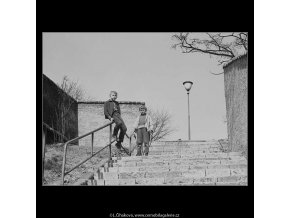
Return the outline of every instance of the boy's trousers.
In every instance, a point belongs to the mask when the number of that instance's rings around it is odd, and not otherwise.
[[[148,155],[149,149],[149,133],[145,127],[143,128],[139,128],[137,131],[137,146],[138,146],[137,150],[137,154],[138,156],[141,155],[141,146],[143,142],[144,144],[144,154],[147,155]]]
[[[126,134],[127,128],[122,118],[121,119],[121,115],[117,113],[115,113],[114,112],[113,117],[115,124],[115,126],[113,131],[113,135],[116,136],[118,135],[118,131],[120,130],[119,139],[120,142],[123,142],[125,134]]]

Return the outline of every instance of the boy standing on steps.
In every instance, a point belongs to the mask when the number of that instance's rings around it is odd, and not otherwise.
[[[153,125],[151,117],[147,114],[146,115],[147,109],[144,105],[141,105],[139,109],[140,113],[140,114],[137,118],[134,124],[134,131],[137,132],[137,156],[141,156],[141,151],[142,145],[144,142],[145,150],[144,148],[144,153],[147,157],[148,156],[149,150],[149,143],[150,133],[152,136],[153,129]]]
[[[112,136],[112,140],[116,140],[117,142],[115,146],[119,149],[121,149],[121,143],[123,142],[125,134],[126,134],[127,128],[122,118],[121,117],[121,112],[119,104],[116,100],[118,95],[116,91],[111,91],[110,94],[110,99],[104,103],[104,112],[105,118],[115,122],[115,125]],[[120,132],[119,137],[117,140],[117,136],[120,129]]]

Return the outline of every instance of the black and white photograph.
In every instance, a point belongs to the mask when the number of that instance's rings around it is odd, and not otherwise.
[[[248,32],[42,32],[42,186],[248,186],[248,49]]]
[[[289,88],[287,27],[289,5],[288,1],[220,2],[157,2],[84,2],[62,1],[54,2],[18,1],[1,1],[1,93],[1,204],[0,217],[95,217],[176,217],[180,218],[221,217],[289,217],[288,201],[289,191],[289,139]]]

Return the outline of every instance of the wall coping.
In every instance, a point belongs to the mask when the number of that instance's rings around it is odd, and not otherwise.
[[[243,58],[247,56],[247,53],[243,54],[234,58],[229,62],[223,66],[223,69],[227,68],[227,67],[238,60]]]
[[[134,105],[138,105],[140,104],[145,105],[145,102],[128,101],[127,101],[118,101],[119,104],[125,104]],[[79,104],[103,104],[107,101],[78,101],[80,102],[76,102]]]

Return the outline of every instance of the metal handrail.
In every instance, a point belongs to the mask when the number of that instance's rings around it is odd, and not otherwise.
[[[62,179],[61,178],[62,184],[63,186],[64,184],[64,177],[78,167],[89,160],[97,154],[99,153],[109,146],[110,150],[109,162],[110,161],[112,160],[112,154],[111,145],[117,140],[113,140],[112,142],[112,124],[115,122],[113,121],[110,122],[98,128],[83,135],[70,140],[64,143],[64,150],[62,167],[62,171],[61,175]],[[69,144],[85,137],[89,135],[92,135],[92,149],[91,156],[82,161],[72,168],[66,172],[65,171],[66,159],[67,151],[67,147]],[[110,126],[109,144],[108,144],[97,152],[93,153],[94,133],[100,130],[106,128],[104,127]],[[129,140],[129,148],[130,146],[129,152],[130,157],[131,155],[134,150],[136,146],[135,145],[133,149],[131,149],[132,143],[132,138],[134,134],[134,132],[129,136],[127,133],[126,135]],[[47,124],[43,123],[46,127],[50,127]]]
[[[131,155],[132,153],[135,149],[137,147],[137,143],[133,148],[131,152]]]
[[[131,150],[131,139],[134,134],[134,132],[133,132],[130,137],[130,138],[127,136],[130,140],[130,157],[132,153],[134,151],[137,146],[137,143]],[[149,146],[150,148],[153,140],[151,139],[153,138],[151,134],[150,136]],[[141,149],[142,151],[143,152],[143,145],[141,145]],[[142,153],[142,155],[144,154]]]
[[[112,159],[111,150],[111,144],[117,140],[115,140],[111,141],[112,133],[112,124],[115,122],[113,121],[110,122],[98,128],[83,135],[70,140],[65,143],[64,146],[63,162],[62,167],[62,185],[64,185],[64,179],[65,175],[66,175],[84,163],[89,160],[97,154],[109,146],[110,152],[109,151],[110,156],[109,157],[109,161],[113,160]],[[66,159],[67,149],[68,144],[88,136],[88,135],[92,135],[92,147],[91,156],[88,158],[84,160],[71,169],[69,171],[65,172]],[[94,137],[94,133],[100,130],[106,128],[104,127],[110,126],[109,143],[104,147],[95,153],[93,153],[93,147]]]
[[[48,129],[54,132],[58,135],[62,137],[66,140],[68,140],[68,138],[56,130],[51,127],[47,124],[43,122],[43,125]]]
[[[126,135],[129,140],[129,153],[130,157],[131,155],[134,150],[136,146],[135,145],[133,149],[131,149],[132,142],[132,138],[134,134],[134,131],[129,137],[126,133]]]

